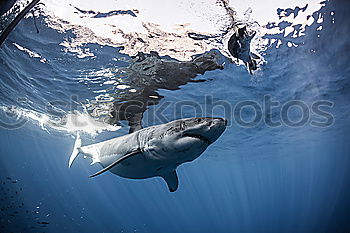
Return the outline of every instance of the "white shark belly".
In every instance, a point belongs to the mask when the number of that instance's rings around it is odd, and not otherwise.
[[[163,162],[156,159],[151,159],[147,157],[143,153],[139,153],[119,163],[108,171],[112,172],[117,175],[125,178],[140,179],[148,178],[158,176],[163,170],[167,170],[165,165]],[[100,160],[100,164],[104,167],[106,167],[121,157],[117,155],[115,156],[102,156]]]

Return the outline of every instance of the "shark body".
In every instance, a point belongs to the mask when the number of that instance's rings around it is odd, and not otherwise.
[[[225,130],[228,121],[221,118],[189,118],[173,121],[165,124],[148,127],[123,136],[87,146],[81,146],[81,139],[78,135],[73,151],[69,161],[69,167],[71,166],[76,157],[80,154],[92,159],[92,164],[100,163],[104,169],[89,177],[94,177],[107,171],[109,171],[119,176],[134,179],[142,179],[159,176],[165,180],[171,193],[178,189],[178,180],[176,168],[183,163],[193,161],[201,155],[211,143],[215,142]]]

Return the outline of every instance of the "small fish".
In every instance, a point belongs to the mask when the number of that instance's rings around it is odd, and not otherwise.
[[[38,222],[38,224],[47,224],[45,225],[49,224],[49,222],[43,221],[42,222]]]

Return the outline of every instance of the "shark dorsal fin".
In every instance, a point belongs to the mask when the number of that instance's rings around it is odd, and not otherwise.
[[[124,160],[130,157],[140,153],[141,152],[140,149],[137,149],[137,150],[130,152],[126,154],[117,160],[101,170],[94,174],[89,176],[89,178],[91,178],[101,174],[109,170]]]
[[[168,186],[170,192],[175,192],[177,190],[178,186],[178,177],[176,171],[177,170],[173,170],[172,172],[165,174],[163,174],[161,175],[163,179],[164,179]]]

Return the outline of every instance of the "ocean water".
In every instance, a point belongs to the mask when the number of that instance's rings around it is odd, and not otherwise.
[[[71,169],[67,167],[77,131],[81,132],[85,145],[129,133],[125,120],[118,126],[110,125],[90,113],[91,106],[103,109],[106,103],[121,102],[135,98],[142,88],[150,89],[145,80],[138,84],[125,74],[136,49],[146,53],[149,49],[126,44],[121,49],[119,42],[112,42],[99,31],[87,28],[90,15],[107,12],[93,5],[77,12],[77,19],[86,21],[70,21],[61,15],[69,15],[69,3],[65,11],[58,10],[55,17],[47,13],[49,8],[55,6],[50,0],[36,8],[37,33],[31,16],[24,18],[10,35],[0,49],[0,137],[1,141],[0,154],[0,232],[242,232],[257,233],[306,232],[345,233],[350,231],[349,217],[350,213],[350,116],[349,42],[350,20],[348,15],[349,4],[345,1],[329,0],[305,19],[315,19],[312,24],[296,23],[291,35],[282,30],[289,21],[281,19],[278,32],[260,32],[259,41],[254,41],[254,50],[262,57],[259,70],[251,76],[243,64],[233,63],[223,49],[226,45],[213,41],[203,44],[204,51],[216,50],[225,69],[205,72],[176,88],[152,88],[156,104],[149,106],[144,113],[143,123],[145,127],[187,117],[206,116],[224,117],[230,122],[224,134],[195,161],[178,167],[179,189],[171,194],[161,178],[138,180],[127,179],[108,173],[92,179],[87,177],[102,168],[98,164],[91,166],[89,161],[79,157]],[[281,106],[295,99],[309,107],[320,101],[332,104],[322,108],[331,118],[330,124],[316,127],[312,122],[325,122],[327,118],[318,115],[311,109],[307,120],[303,125],[292,127],[284,123],[278,127],[271,127],[263,120],[269,116],[274,122],[282,119]],[[235,116],[234,106],[243,101],[253,101],[262,107],[267,95],[281,104],[268,115],[263,108],[261,121],[249,127],[243,127]],[[165,38],[163,46],[148,44],[152,51],[155,47],[164,59],[188,60],[189,54],[168,50]],[[137,10],[114,7],[102,20],[121,16],[124,21],[137,19]],[[204,12],[203,20],[210,18],[211,8],[196,9],[188,8],[186,12],[195,15]],[[242,110],[243,121],[251,121],[256,115],[250,107]],[[292,108],[288,115],[293,123],[302,117],[300,109]],[[88,120],[92,123],[82,127],[69,123],[69,116],[75,116],[78,121]],[[153,3],[144,8],[163,16],[162,7]],[[172,45],[183,52],[195,45],[176,42]],[[251,26],[266,31],[268,27],[246,21]],[[293,33],[304,27],[303,35],[292,37]],[[251,11],[262,13],[258,3]],[[94,21],[91,25],[101,22],[104,26],[112,22]],[[183,103],[181,112],[177,103]],[[314,5],[310,0],[308,10]],[[87,9],[96,13],[86,13]]]

